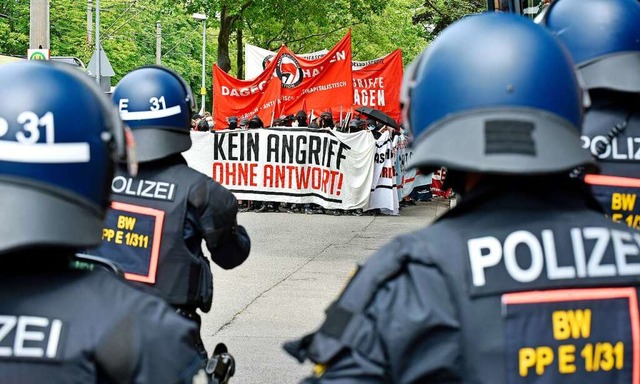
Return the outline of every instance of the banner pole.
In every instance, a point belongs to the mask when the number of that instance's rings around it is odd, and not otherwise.
[[[275,103],[274,104],[274,108],[273,106],[272,113],[270,127],[272,127],[274,122],[274,117],[276,106],[278,102],[278,101],[277,99]]]

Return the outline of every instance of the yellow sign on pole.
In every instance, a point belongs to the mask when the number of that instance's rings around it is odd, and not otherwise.
[[[200,94],[202,95],[206,95],[206,89],[205,87],[201,87]]]

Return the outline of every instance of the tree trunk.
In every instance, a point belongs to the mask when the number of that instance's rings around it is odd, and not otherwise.
[[[226,5],[223,5],[221,11],[221,24],[218,36],[218,46],[217,63],[220,69],[227,72],[231,69],[231,66],[229,52],[229,46],[230,36],[235,18],[234,16],[228,14]]]
[[[244,78],[243,73],[243,33],[242,27],[241,26],[237,28],[237,73],[236,77],[239,78]]]

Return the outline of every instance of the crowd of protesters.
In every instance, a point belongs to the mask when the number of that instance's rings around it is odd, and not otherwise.
[[[241,129],[251,129],[277,127],[300,127],[321,129],[326,128],[346,133],[354,133],[362,131],[370,132],[376,141],[386,130],[390,131],[392,137],[401,134],[401,130],[381,123],[364,115],[357,115],[352,118],[348,115],[344,120],[334,121],[333,116],[330,112],[322,112],[319,116],[309,115],[303,110],[299,110],[296,114],[282,115],[274,119],[271,125],[266,125],[256,114],[250,118],[244,117],[240,119],[236,116],[230,116],[226,118],[227,124],[225,128],[230,130]],[[379,213],[378,209],[364,211],[363,209],[344,210],[336,209],[326,209],[317,204],[311,203],[304,204],[239,200],[239,212],[280,212],[314,214],[327,214],[336,216],[347,215],[357,216],[368,215],[375,215]],[[204,132],[215,132],[214,121],[209,111],[201,115],[195,114],[192,121],[192,130]],[[408,195],[400,201],[400,208],[416,204],[415,199]]]

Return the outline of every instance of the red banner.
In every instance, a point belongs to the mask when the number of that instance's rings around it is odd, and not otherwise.
[[[403,74],[402,53],[400,48],[383,57],[365,62],[354,62],[353,69],[354,108],[365,106],[380,110],[384,112],[398,122],[401,120],[400,101],[400,90]]]
[[[295,55],[285,46],[281,48],[262,74],[250,81],[237,79],[222,71],[214,63],[213,74],[213,106],[216,129],[223,129],[227,126],[226,117],[236,116],[240,119],[244,117],[250,118],[254,115],[258,115],[266,125],[270,125],[273,116],[278,117],[279,114],[294,114],[301,109],[320,111],[331,109],[349,109],[353,104],[351,31],[321,59],[307,60]]]

